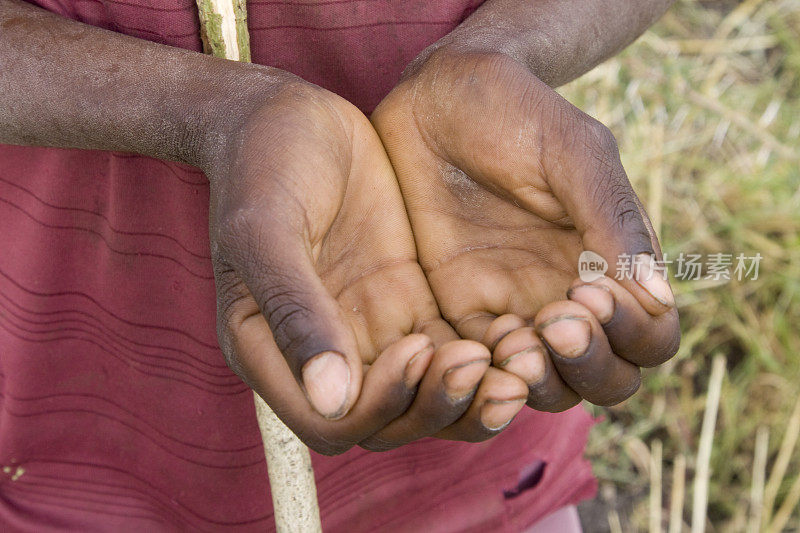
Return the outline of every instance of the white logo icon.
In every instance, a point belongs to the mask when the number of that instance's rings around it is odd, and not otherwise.
[[[586,283],[594,281],[604,276],[608,269],[608,263],[601,255],[591,251],[587,250],[580,253],[578,264],[578,271],[580,279]]]

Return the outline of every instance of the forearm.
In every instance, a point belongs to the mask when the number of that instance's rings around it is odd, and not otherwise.
[[[489,0],[455,30],[433,47],[452,46],[479,51],[490,51],[504,53],[527,65],[535,75],[551,86],[558,86],[574,79],[620,51],[636,39],[666,11],[675,0]]]
[[[122,35],[65,19],[24,3],[13,0],[0,0],[0,143],[128,151],[202,166],[226,135],[223,117],[237,114],[237,101],[245,102],[252,93],[279,86],[287,75],[278,70],[227,61]],[[236,123],[236,116],[228,116],[230,124]]]

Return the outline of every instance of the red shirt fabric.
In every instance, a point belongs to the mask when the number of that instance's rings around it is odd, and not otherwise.
[[[5,531],[261,531],[274,529],[265,462],[250,390],[226,367],[215,337],[215,301],[207,231],[208,184],[199,169],[131,154],[0,145],[0,486],[0,523]],[[482,444],[465,444],[426,439],[391,452],[378,454],[355,449],[335,458],[312,455],[325,531],[520,531],[558,508],[594,495],[596,483],[582,454],[592,419],[581,407],[556,415],[525,410],[502,435]],[[250,0],[248,6],[253,61],[286,69],[342,95],[368,113],[393,86],[405,65],[422,49],[453,29],[481,3],[470,0],[427,2],[413,0]],[[63,16],[133,36],[197,51],[201,49],[196,7],[193,0],[41,0],[34,3]]]

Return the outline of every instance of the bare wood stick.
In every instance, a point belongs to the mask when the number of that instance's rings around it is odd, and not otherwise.
[[[254,393],[259,428],[263,438],[276,523],[277,533],[310,533],[321,532],[321,525],[316,496],[316,488],[313,470],[308,449],[278,418],[261,397]]]
[[[214,56],[237,61],[250,62],[251,58],[247,21],[246,0],[197,0],[201,29],[201,37],[205,52]]]
[[[262,437],[267,463],[277,533],[321,533],[321,526],[314,474],[308,449],[282,422],[258,394],[254,393],[257,420]],[[246,0],[197,0],[201,29],[201,35],[205,52],[215,56],[236,61],[250,62],[251,58],[247,21]]]

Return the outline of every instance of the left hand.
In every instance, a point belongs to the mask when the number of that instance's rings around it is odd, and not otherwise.
[[[385,145],[398,177],[415,236],[419,258],[443,315],[464,339],[482,340],[493,352],[494,365],[521,377],[529,385],[529,407],[554,412],[571,407],[583,398],[600,405],[618,404],[639,388],[640,366],[656,366],[676,354],[680,336],[674,297],[667,281],[646,271],[653,257],[660,258],[660,247],[645,213],[626,176],[613,135],[606,127],[574,107],[519,63],[502,54],[442,47],[416,63],[374,112],[372,120]],[[610,266],[608,276],[587,284],[578,280],[578,257],[584,249],[599,253]],[[632,278],[612,279],[619,258],[627,256],[641,261]]]

